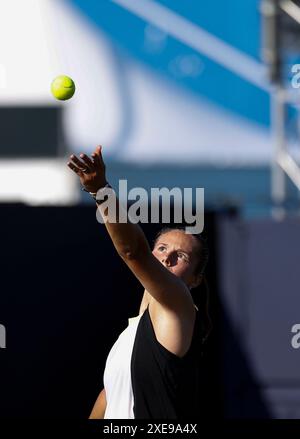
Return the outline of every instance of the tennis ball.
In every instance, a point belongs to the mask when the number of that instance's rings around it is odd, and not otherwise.
[[[51,91],[54,97],[59,100],[67,100],[71,98],[74,94],[75,92],[75,85],[73,81],[70,77],[64,75],[60,75],[53,80],[51,84]]]

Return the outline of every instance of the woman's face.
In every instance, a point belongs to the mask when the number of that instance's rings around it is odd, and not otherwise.
[[[201,276],[194,273],[199,262],[199,243],[193,235],[184,233],[184,231],[177,230],[173,230],[167,232],[160,236],[156,242],[152,252],[155,257],[170,271],[185,282],[188,287],[191,288],[196,287],[201,281]]]

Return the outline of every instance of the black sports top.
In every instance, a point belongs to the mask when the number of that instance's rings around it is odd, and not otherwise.
[[[149,312],[148,306],[138,324],[131,360],[131,374],[134,399],[134,412],[135,418],[146,419],[179,419],[197,416],[199,409],[199,380],[201,352],[201,334],[199,322],[199,312],[197,311],[192,341],[188,352],[181,358],[164,347],[156,338]]]
[[[201,347],[202,343],[199,310],[196,314],[193,336],[190,347],[187,353],[181,358],[164,347],[156,338],[149,311],[149,304],[144,313],[136,317],[129,319],[129,325],[121,334],[113,346],[107,358],[104,374],[104,385],[106,392],[107,407],[104,417],[114,419],[118,418],[129,419],[133,418],[140,419],[180,419],[199,416]]]

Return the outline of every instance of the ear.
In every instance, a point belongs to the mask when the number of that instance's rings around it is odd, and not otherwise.
[[[194,276],[194,279],[192,283],[191,284],[191,288],[195,288],[201,284],[203,279],[203,275],[202,274],[198,274]]]

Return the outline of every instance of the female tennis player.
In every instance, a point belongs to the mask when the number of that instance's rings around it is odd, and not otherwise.
[[[120,335],[111,349],[107,358],[104,373],[104,387],[97,399],[90,415],[90,419],[181,419],[199,415],[199,368],[201,345],[203,341],[203,323],[198,309],[194,304],[191,289],[200,285],[203,280],[205,267],[207,262],[207,248],[203,239],[199,236],[185,233],[184,229],[163,229],[156,238],[152,251],[140,226],[129,221],[121,223],[109,218],[103,202],[97,202],[102,217],[106,219],[105,225],[118,254],[144,287],[144,293],[140,306],[139,315],[130,319],[127,327]],[[90,158],[87,154],[71,155],[68,167],[77,174],[84,189],[94,195],[108,185],[102,153],[102,147],[98,146]],[[118,210],[122,209],[113,190]]]

